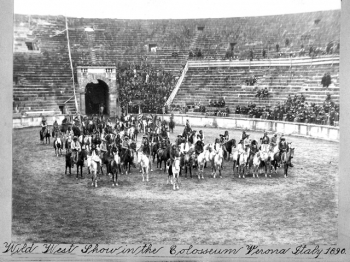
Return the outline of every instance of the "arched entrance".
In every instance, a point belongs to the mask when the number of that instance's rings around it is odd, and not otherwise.
[[[85,90],[85,106],[86,114],[98,114],[100,106],[103,104],[104,108],[104,114],[109,114],[109,88],[107,84],[103,81],[98,79],[98,83],[94,83],[92,82],[87,84]]]

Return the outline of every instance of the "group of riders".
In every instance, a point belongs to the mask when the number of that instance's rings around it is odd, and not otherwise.
[[[67,117],[63,120],[61,126],[55,121],[52,128],[52,135],[54,138],[54,148],[57,144],[57,140],[61,142],[61,148],[65,147],[66,152],[71,152],[73,166],[77,161],[79,152],[84,151],[86,155],[90,155],[93,160],[101,165],[106,157],[111,159],[114,154],[119,154],[123,162],[126,158],[130,159],[129,172],[130,166],[137,167],[134,161],[139,151],[148,157],[151,171],[152,171],[152,156],[154,161],[157,157],[157,166],[160,159],[160,167],[163,161],[170,172],[176,158],[182,157],[188,153],[192,159],[193,167],[198,167],[198,156],[203,153],[207,149],[214,152],[218,152],[221,147],[228,160],[234,149],[237,153],[238,157],[249,150],[249,154],[253,156],[259,152],[264,152],[269,155],[269,161],[273,161],[274,157],[278,156],[280,165],[284,153],[288,152],[289,146],[283,134],[279,138],[276,132],[270,139],[266,131],[260,139],[260,144],[255,140],[250,140],[250,135],[243,131],[242,135],[237,144],[235,139],[230,139],[228,131],[216,138],[214,143],[208,149],[204,143],[204,135],[202,130],[196,131],[192,129],[188,119],[182,134],[177,136],[175,142],[171,143],[169,136],[169,131],[173,131],[175,125],[172,116],[169,123],[154,116],[124,115],[120,119],[118,118],[112,123],[111,119],[100,116],[77,116],[72,123],[68,123]],[[137,144],[137,134],[143,132],[142,142],[138,148]],[[42,120],[42,132],[44,132],[48,127],[45,119]],[[291,161],[287,164],[292,167]],[[128,168],[124,165],[124,169]]]

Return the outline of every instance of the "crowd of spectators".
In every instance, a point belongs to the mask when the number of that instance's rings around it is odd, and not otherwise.
[[[309,103],[305,101],[305,97],[301,94],[300,96],[296,95],[293,97],[289,95],[287,99],[284,103],[279,103],[275,106],[271,108],[266,106],[262,107],[255,104],[251,102],[246,106],[241,107],[237,105],[235,112],[237,114],[245,114],[252,118],[259,118],[263,119],[272,120],[294,122],[298,122],[318,124],[332,125],[333,126],[338,124],[339,118],[339,105],[336,105],[332,100],[330,95],[328,94],[323,104],[321,105],[317,105],[314,103]]]
[[[117,84],[119,85],[120,95],[120,101],[122,108],[126,109],[127,107],[130,113],[138,113],[139,108],[138,104],[141,104],[142,113],[163,113],[163,107],[166,101],[176,84],[178,77],[166,71],[155,68],[146,63],[138,65],[132,64],[125,64],[119,67],[117,75]]]
[[[225,97],[221,97],[217,100],[213,99],[209,99],[208,104],[209,107],[225,107],[226,101],[225,102]]]
[[[266,86],[264,89],[258,89],[255,96],[256,97],[260,99],[264,99],[269,97],[269,92]]]

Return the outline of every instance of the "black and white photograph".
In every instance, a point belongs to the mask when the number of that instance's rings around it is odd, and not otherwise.
[[[164,1],[14,0],[13,28],[12,189],[12,241],[18,243],[90,244],[97,243],[113,245],[146,243],[170,245],[176,244],[221,245],[336,245],[338,241],[340,120],[340,97],[340,68],[341,1],[286,0],[204,1]]]

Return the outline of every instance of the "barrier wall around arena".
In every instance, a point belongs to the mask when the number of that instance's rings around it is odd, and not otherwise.
[[[192,115],[186,115],[174,114],[174,120],[176,124],[184,126],[188,118],[192,127],[210,127],[230,129],[245,129],[255,131],[265,131],[282,133],[286,135],[298,136],[339,142],[339,127],[328,126],[311,124],[277,121],[259,119],[247,118],[217,117],[215,117]],[[13,128],[39,127],[43,117],[41,116],[31,117],[26,116],[24,117],[13,117]],[[56,119],[60,125],[65,115],[56,115],[54,116],[45,116],[48,125],[52,125]],[[170,119],[170,115],[159,115],[168,122]]]
[[[195,127],[213,127],[229,129],[245,129],[255,131],[262,131],[282,133],[286,135],[299,136],[310,138],[320,139],[339,142],[339,127],[319,125],[312,124],[288,122],[267,120],[260,119],[246,118],[217,117],[191,115],[174,115],[174,120],[177,125],[185,125],[187,118],[192,126]],[[170,121],[170,115],[163,115],[163,117],[166,121]]]
[[[43,118],[43,116],[32,116],[34,117],[28,116],[23,116],[19,117],[13,117],[13,127],[14,129],[19,128],[33,127],[37,127],[41,125],[41,122]],[[53,116],[45,116],[47,124],[49,125],[53,125],[54,121],[57,120],[59,126],[64,118],[64,115],[55,115]]]

